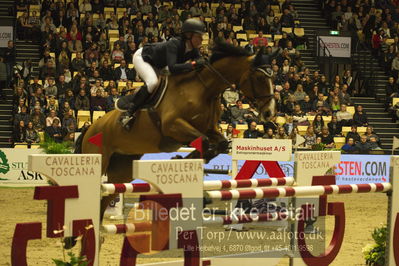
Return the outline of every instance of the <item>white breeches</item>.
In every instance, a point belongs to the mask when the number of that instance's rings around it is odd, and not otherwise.
[[[145,83],[147,85],[147,89],[150,94],[154,91],[158,84],[158,78],[156,73],[152,66],[147,62],[144,61],[142,57],[142,52],[143,48],[141,48],[137,50],[133,56],[133,61],[134,67],[140,77]]]

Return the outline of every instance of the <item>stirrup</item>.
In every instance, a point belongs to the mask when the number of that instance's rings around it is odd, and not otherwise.
[[[125,112],[121,117],[120,121],[122,125],[122,127],[128,131],[130,131],[130,130],[132,127],[136,118],[136,113],[130,114],[127,112]]]

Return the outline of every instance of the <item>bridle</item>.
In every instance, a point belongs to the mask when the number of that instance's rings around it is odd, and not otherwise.
[[[251,92],[253,97],[249,97],[247,96],[251,101],[255,100],[265,99],[274,97],[274,95],[273,94],[261,95],[257,95],[254,84],[252,75],[250,76],[251,88]],[[206,69],[207,68],[217,76],[218,76],[220,80],[231,88],[233,83],[231,82],[227,79],[215,68],[208,62],[205,65]],[[272,73],[268,70],[271,68],[267,65],[263,65],[255,68],[252,68],[251,73],[258,71],[265,75],[266,77],[270,78],[272,77]]]

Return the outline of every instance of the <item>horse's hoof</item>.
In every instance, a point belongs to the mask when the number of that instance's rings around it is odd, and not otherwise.
[[[76,245],[77,241],[77,237],[65,237],[63,240],[64,245],[64,249],[68,249],[67,250],[72,248]]]
[[[179,155],[177,155],[171,158],[172,159],[183,159],[183,156]]]

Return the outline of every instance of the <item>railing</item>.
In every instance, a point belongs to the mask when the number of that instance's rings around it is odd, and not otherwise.
[[[327,78],[327,80],[332,80],[332,79],[334,75],[334,64],[332,55],[330,51],[322,39],[317,37],[316,35],[317,44],[315,48],[316,49],[315,53],[320,66],[320,70],[321,68],[325,74]]]
[[[359,94],[371,97],[376,97],[376,92],[375,87],[376,83],[375,74],[373,70],[372,64],[374,60],[373,56],[368,53],[362,53],[359,51],[357,51],[358,55],[352,57],[352,65],[354,65],[356,70],[356,75],[355,73],[354,79],[355,87],[357,84],[357,89]],[[367,69],[361,69],[361,66],[363,66]],[[367,70],[370,73],[366,73]]]

